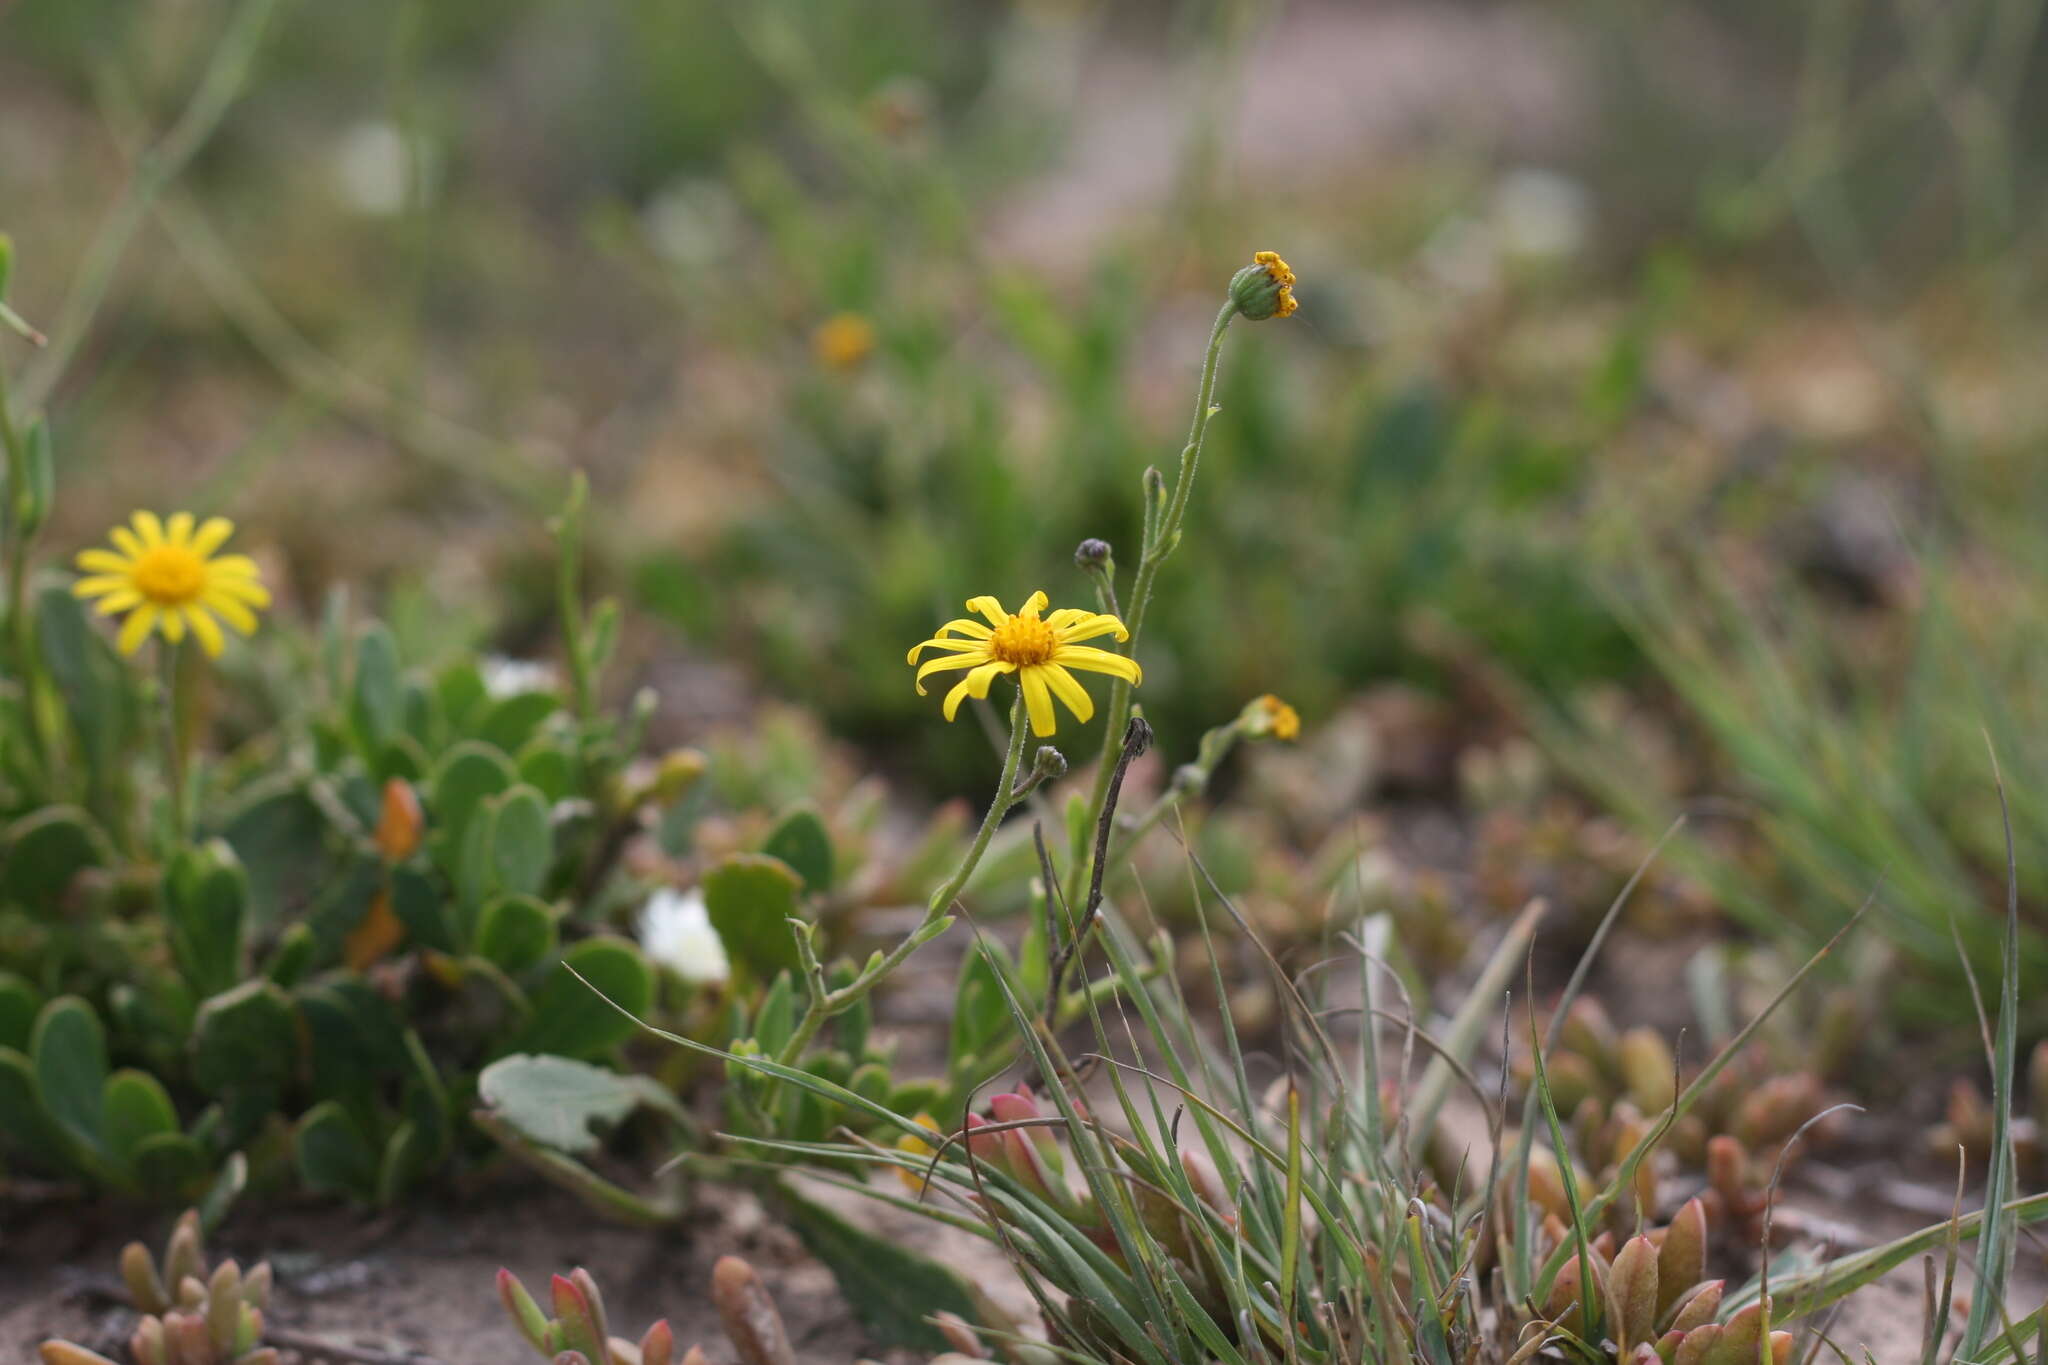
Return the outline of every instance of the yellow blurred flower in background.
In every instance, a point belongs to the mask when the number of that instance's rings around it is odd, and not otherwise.
[[[819,362],[827,368],[843,372],[857,368],[870,356],[877,342],[874,326],[864,316],[848,312],[834,315],[819,324],[812,336],[813,352]]]
[[[86,574],[72,588],[77,597],[93,601],[99,614],[126,614],[116,642],[122,653],[132,655],[153,632],[160,632],[171,645],[181,642],[189,630],[209,656],[218,657],[224,645],[218,617],[246,636],[257,628],[256,610],[269,606],[271,599],[255,562],[246,555],[219,555],[215,553],[234,531],[231,521],[215,516],[198,525],[190,512],[178,512],[165,521],[150,511],[136,511],[129,525],[114,527],[109,536],[116,549],[91,548],[77,555],[76,564]]]
[[[1244,710],[1243,719],[1248,733],[1255,738],[1268,737],[1285,742],[1292,742],[1299,737],[1301,726],[1300,716],[1292,706],[1277,696],[1269,693],[1254,699]]]

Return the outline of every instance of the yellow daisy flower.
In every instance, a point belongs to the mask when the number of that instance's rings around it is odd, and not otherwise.
[[[1016,615],[1009,614],[994,597],[977,597],[966,602],[967,610],[983,614],[991,625],[963,617],[947,622],[933,636],[910,649],[907,662],[916,665],[921,651],[944,651],[948,656],[927,661],[917,672],[917,693],[925,695],[924,678],[942,670],[969,669],[967,676],[947,693],[943,709],[947,721],[953,720],[964,697],[985,698],[996,676],[1016,673],[1033,732],[1045,738],[1055,735],[1056,718],[1052,700],[1056,695],[1083,724],[1093,718],[1093,702],[1069,670],[1076,669],[1109,674],[1136,684],[1143,680],[1139,666],[1130,658],[1078,642],[1112,634],[1121,642],[1130,636],[1117,617],[1072,608],[1060,609],[1040,619],[1049,599],[1043,591],[1033,593]]]
[[[196,525],[192,513],[178,512],[164,522],[150,511],[136,511],[129,526],[114,526],[109,536],[117,550],[87,549],[76,557],[77,566],[88,575],[73,585],[76,596],[95,601],[100,614],[127,613],[116,641],[122,653],[132,655],[155,630],[173,645],[183,640],[188,628],[210,657],[220,655],[224,640],[216,615],[245,636],[258,626],[254,610],[268,607],[271,600],[254,561],[245,555],[217,555],[213,553],[233,534],[233,523],[218,516]]]

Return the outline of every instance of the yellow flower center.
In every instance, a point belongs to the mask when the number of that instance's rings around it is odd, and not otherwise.
[[[198,598],[206,583],[206,562],[189,547],[165,543],[148,549],[134,561],[130,576],[134,588],[158,606],[184,605]]]
[[[994,628],[988,647],[991,657],[999,661],[1023,667],[1045,664],[1050,661],[1057,644],[1052,628],[1036,616],[1016,615]]]

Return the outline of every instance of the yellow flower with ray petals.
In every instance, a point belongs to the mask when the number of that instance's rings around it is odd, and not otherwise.
[[[136,511],[129,526],[115,526],[109,534],[116,549],[88,549],[76,556],[77,567],[87,575],[74,584],[73,592],[82,599],[94,600],[97,612],[109,615],[127,613],[116,641],[122,653],[132,655],[153,632],[160,632],[170,644],[179,644],[189,630],[209,656],[218,657],[224,645],[218,617],[246,636],[257,628],[255,610],[268,607],[271,599],[254,561],[245,555],[219,555],[215,553],[234,531],[232,522],[217,516],[196,525],[192,513],[178,512],[165,521],[150,511]]]
[[[924,696],[924,679],[934,672],[967,668],[967,676],[947,693],[943,709],[947,721],[953,720],[964,697],[984,698],[996,677],[1016,674],[1033,731],[1044,738],[1055,735],[1055,695],[1083,724],[1093,718],[1093,701],[1069,670],[1076,669],[1109,674],[1137,685],[1143,679],[1138,664],[1125,656],[1079,642],[1107,635],[1126,641],[1130,633],[1117,617],[1073,608],[1060,609],[1042,617],[1049,600],[1043,591],[1033,593],[1017,613],[1011,614],[992,596],[975,597],[966,603],[967,609],[985,616],[989,625],[966,617],[946,622],[934,636],[910,649],[907,662],[915,666],[923,650],[942,651],[946,656],[925,663],[917,672],[917,691]]]

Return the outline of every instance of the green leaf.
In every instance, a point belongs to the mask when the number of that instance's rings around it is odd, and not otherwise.
[[[962,962],[956,990],[949,1049],[949,1073],[957,1080],[963,1078],[967,1069],[989,1061],[997,1044],[1009,1039],[1015,1026],[988,952],[991,945],[985,941],[969,950]]]
[[[261,1092],[284,1086],[293,1073],[298,1047],[297,1016],[290,996],[267,978],[255,978],[207,1000],[199,1009],[194,1025],[194,1079],[210,1096],[235,1092]]]
[[[450,748],[433,775],[429,800],[430,812],[452,855],[458,848],[474,813],[486,798],[498,795],[514,785],[518,778],[509,759],[497,749],[471,740]]]
[[[81,742],[95,793],[105,793],[118,778],[129,741],[137,727],[137,703],[130,673],[99,633],[89,623],[84,606],[64,585],[52,583],[38,593],[35,615],[38,643],[45,663]]]
[[[389,901],[394,914],[405,927],[412,943],[446,953],[459,952],[454,928],[449,919],[442,894],[431,881],[418,873],[401,869],[392,874],[389,886]]]
[[[327,1101],[315,1106],[301,1120],[295,1134],[296,1161],[304,1184],[314,1192],[344,1195],[364,1203],[373,1202],[378,1188],[379,1163],[361,1129],[338,1102]]]
[[[705,873],[702,885],[708,915],[731,957],[764,980],[779,970],[800,970],[800,961],[792,928],[786,921],[798,913],[802,878],[783,861],[766,855],[738,854]]]
[[[68,995],[49,1002],[37,1019],[29,1052],[34,1068],[37,1091],[43,1109],[71,1136],[96,1152],[101,1149],[102,1096],[108,1072],[105,1032],[97,1016],[85,1001]]]
[[[829,832],[816,810],[806,806],[800,806],[786,813],[769,834],[763,846],[764,853],[785,863],[801,878],[805,890],[814,895],[830,889],[834,868],[834,853]]]
[[[69,1168],[71,1141],[55,1126],[41,1102],[32,1063],[27,1055],[10,1048],[0,1047],[0,1151],[15,1149],[36,1158],[39,1168],[56,1174]]]
[[[516,753],[534,739],[540,728],[561,706],[559,698],[549,692],[528,692],[490,702],[476,731],[477,737],[507,753]]]
[[[248,898],[248,880],[230,846],[218,839],[201,846],[184,848],[174,859],[163,882],[172,953],[189,985],[200,995],[216,994],[236,984],[243,976],[243,950]]]
[[[923,1353],[949,1350],[945,1337],[925,1319],[936,1312],[950,1312],[972,1323],[982,1314],[966,1281],[936,1261],[910,1250],[899,1242],[867,1233],[840,1216],[795,1194],[787,1182],[778,1185],[778,1202],[806,1248],[832,1271],[845,1297],[866,1330],[882,1343]]]
[[[375,755],[382,746],[402,730],[404,719],[404,691],[396,642],[390,631],[380,623],[371,623],[358,638],[350,706],[350,721],[358,746],[366,756]]]
[[[505,894],[531,896],[540,893],[553,860],[553,842],[547,803],[536,789],[520,784],[493,800],[491,863],[495,889]]]
[[[574,758],[568,751],[543,737],[531,743],[520,754],[518,764],[520,781],[538,790],[551,803],[559,802],[573,795],[576,789],[576,771]]]
[[[505,1047],[503,1052],[549,1053],[572,1057],[593,1057],[619,1044],[636,1032],[637,1024],[618,1011],[624,1010],[637,1017],[645,1014],[653,995],[653,974],[635,946],[614,937],[594,937],[572,945],[532,997],[533,1017]]]
[[[547,905],[530,895],[501,896],[486,905],[478,921],[474,950],[509,973],[522,972],[538,964],[554,950],[556,936],[555,914]]]
[[[27,474],[26,485],[21,498],[21,520],[16,534],[31,538],[43,526],[54,503],[54,461],[50,431],[45,420],[39,415],[30,425],[25,437]]]
[[[280,938],[265,973],[273,982],[287,989],[297,984],[309,970],[318,948],[317,938],[307,924],[301,922],[292,926]]]
[[[435,1159],[430,1149],[430,1140],[413,1121],[399,1123],[387,1141],[378,1169],[376,1201],[379,1207],[389,1208],[396,1204],[408,1189],[432,1169]]]
[[[614,1127],[644,1104],[684,1122],[685,1117],[673,1098],[649,1077],[622,1074],[561,1056],[516,1054],[490,1064],[479,1077],[479,1096],[504,1122],[531,1141],[569,1154],[586,1154],[599,1147],[599,1133]]]
[[[26,1052],[36,1017],[43,1004],[41,995],[28,981],[11,973],[0,972],[0,1047]]]
[[[466,658],[444,670],[436,683],[435,691],[439,708],[447,724],[456,734],[472,733],[471,715],[487,701],[488,691],[481,674],[472,660]]]
[[[301,790],[289,789],[258,797],[239,809],[223,833],[242,865],[247,881],[251,923],[260,924],[274,921],[283,906],[300,904],[313,898],[323,886],[337,858],[328,841],[329,830],[326,816],[317,804]]]
[[[177,1114],[169,1095],[155,1077],[136,1069],[122,1069],[109,1077],[103,1089],[101,1128],[109,1155],[123,1167],[131,1166],[137,1149],[144,1140],[160,1134],[178,1132]]]
[[[50,806],[14,822],[0,839],[0,901],[13,901],[33,913],[52,914],[77,873],[86,867],[103,866],[110,859],[106,841],[85,811],[69,806]]]
[[[144,1190],[160,1198],[181,1200],[189,1197],[207,1172],[208,1166],[205,1154],[199,1144],[184,1134],[173,1131],[153,1133],[139,1142],[132,1156],[132,1165],[137,1181]]]

